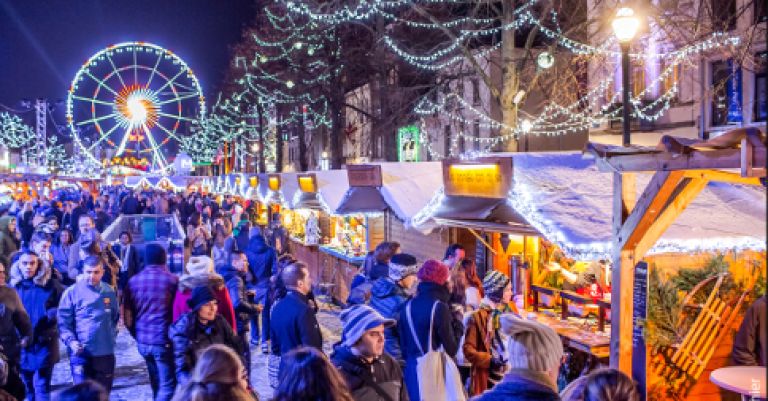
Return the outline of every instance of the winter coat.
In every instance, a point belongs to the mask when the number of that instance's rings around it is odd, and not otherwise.
[[[101,239],[99,233],[99,247],[101,251],[99,255],[105,271],[102,281],[113,287],[113,289],[117,289],[117,278],[120,268],[120,259],[112,250],[111,245]],[[82,260],[80,256],[80,238],[70,248],[68,271],[67,275],[71,280],[75,280],[82,271]]]
[[[230,325],[232,330],[236,330],[235,314],[231,299],[222,277],[219,274],[212,273],[203,276],[193,275],[184,275],[180,277],[178,289],[176,293],[173,305],[173,322],[177,321],[181,316],[191,310],[187,304],[187,300],[191,297],[192,289],[198,286],[206,285],[211,289],[218,303],[217,314],[223,317]]]
[[[494,389],[472,399],[472,401],[560,401],[560,397],[555,386],[550,378],[546,374],[525,369],[513,369],[505,375],[503,380],[492,388]]]
[[[173,321],[173,305],[179,281],[177,276],[169,272],[165,265],[147,265],[142,271],[130,279],[123,292],[124,324],[136,341],[141,344],[162,346],[168,343],[168,330]]]
[[[15,253],[18,249],[18,245],[14,234],[9,229],[11,222],[17,220],[12,216],[4,216],[0,218],[0,261],[6,269],[10,270],[10,259],[13,253]]]
[[[380,261],[375,261],[369,273],[370,280],[376,280],[384,277],[388,277],[389,273],[389,268],[388,264]]]
[[[371,296],[369,305],[378,312],[385,318],[397,320],[400,316],[403,304],[407,301],[408,295],[404,289],[391,279],[388,276],[375,281],[371,290]],[[397,326],[385,328],[385,351],[394,358],[398,360],[402,360],[402,358],[399,341],[399,334]]]
[[[49,265],[42,262],[36,275],[30,279],[23,279],[18,261],[11,269],[11,285],[15,288],[28,315],[33,329],[31,341],[21,353],[21,368],[27,370],[35,370],[47,367],[51,367],[60,360],[59,349],[59,337],[56,317],[61,296],[64,290],[59,281],[52,277],[52,271]]]
[[[58,320],[61,339],[68,347],[72,341],[76,340],[82,344],[91,356],[113,355],[115,350],[115,341],[117,334],[117,325],[119,318],[119,307],[114,289],[105,283],[101,282],[95,286],[91,285],[86,278],[82,275],[72,287],[67,288],[62,296],[58,312]]]
[[[242,354],[238,340],[231,327],[221,316],[217,315],[215,319],[205,326],[200,323],[195,312],[190,312],[183,315],[171,326],[169,336],[173,345],[177,379],[181,385],[188,381],[189,376],[196,363],[198,354],[206,347],[213,344],[224,344],[233,349],[238,355]]]
[[[270,313],[270,336],[273,355],[283,356],[292,350],[301,346],[310,346],[322,351],[322,335],[315,314],[315,310],[309,305],[307,296],[293,290],[289,290],[286,296],[277,302]]]
[[[462,322],[452,315],[448,302],[450,297],[447,287],[429,282],[420,282],[417,288],[417,294],[411,301],[407,301],[403,306],[398,321],[398,329],[402,358],[406,361],[405,381],[411,401],[420,401],[418,384],[420,379],[416,369],[417,359],[423,355],[418,346],[426,353],[431,348],[427,346],[429,335],[432,307],[437,303],[433,325],[431,349],[436,350],[442,346],[448,356],[455,357],[463,330]],[[408,318],[407,309],[410,302],[411,319],[417,338],[413,337]]]
[[[25,211],[20,213],[17,217],[17,230],[19,230],[21,237],[22,244],[28,244],[34,231],[33,218],[34,220],[35,212],[33,211]]]
[[[265,243],[263,236],[256,235],[250,239],[246,253],[251,274],[255,283],[268,282],[276,268],[277,255],[276,250]]]
[[[249,331],[251,318],[259,312],[258,305],[249,301],[246,292],[245,277],[245,273],[237,271],[232,265],[226,265],[221,268],[221,273],[224,279],[235,312],[236,326],[236,330],[238,334],[244,333]]]
[[[288,234],[286,229],[282,226],[278,226],[270,229],[269,242],[270,246],[274,248],[276,252],[280,255],[282,255],[289,252]]]
[[[19,343],[22,337],[32,337],[32,326],[30,318],[25,309],[18,294],[14,288],[6,286],[0,286],[0,345],[3,349],[2,353],[6,355],[10,361],[19,361],[20,355],[20,348]]]
[[[129,195],[123,200],[121,208],[121,214],[131,215],[140,214],[141,212],[141,206],[139,201],[134,195]]]
[[[376,383],[382,391],[386,393],[391,401],[408,401],[407,392],[403,380],[403,375],[399,363],[386,353],[370,363],[352,353],[348,346],[337,346],[331,356],[331,360],[345,379],[352,396],[357,401],[387,401],[374,388],[371,383]]]
[[[72,245],[55,244],[51,246],[51,253],[53,256],[53,268],[60,273],[63,278],[65,283],[68,278],[68,272],[69,258],[71,250]]]
[[[482,394],[488,387],[489,372],[492,356],[487,337],[489,320],[491,312],[488,308],[481,308],[476,311],[469,317],[465,331],[464,341],[462,349],[465,358],[471,365],[471,380],[470,395]]]
[[[123,245],[119,244],[112,245],[112,250],[115,255],[120,261],[120,265],[117,277],[117,282],[118,288],[123,289],[131,278],[132,277],[139,272],[142,262],[136,245],[131,244],[127,249],[127,254],[124,259],[121,256]]]
[[[765,367],[768,362],[768,344],[767,340],[768,332],[768,324],[766,316],[766,295],[756,300],[753,304],[746,312],[742,323],[734,339],[732,358],[735,365],[746,366],[761,366]]]

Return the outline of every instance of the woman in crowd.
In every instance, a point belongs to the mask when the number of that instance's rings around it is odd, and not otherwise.
[[[10,260],[12,256],[19,248],[20,244],[17,231],[17,221],[15,217],[11,216],[0,217],[0,264],[10,267]]]
[[[245,369],[238,355],[227,346],[216,344],[204,349],[201,353],[190,377],[190,381],[175,394],[173,401],[257,401],[258,399],[248,388],[248,383]]]
[[[215,268],[224,265],[228,265],[231,252],[234,246],[234,240],[232,234],[232,227],[230,221],[222,216],[220,212],[213,218],[212,229],[213,234],[212,249],[212,256]]]
[[[302,347],[294,350],[284,356],[279,375],[279,384],[274,394],[273,401],[354,401],[342,376],[323,353],[311,347]]]
[[[190,258],[186,266],[187,274],[183,274],[180,278],[179,283],[179,287],[174,300],[173,311],[173,320],[176,321],[184,314],[191,310],[187,303],[191,296],[194,288],[204,286],[210,288],[214,295],[218,303],[217,311],[230,325],[236,331],[235,321],[235,317],[231,299],[229,295],[222,276],[214,272],[213,260],[206,256],[196,256]]]
[[[3,311],[0,315],[0,345],[3,354],[8,360],[8,375],[6,383],[0,387],[19,400],[23,400],[25,396],[25,389],[20,377],[20,368],[19,364],[21,349],[31,341],[32,329],[30,318],[25,309],[17,292],[7,285],[10,267],[7,271],[4,265],[0,262],[0,307]]]
[[[463,273],[463,283],[465,284],[464,295],[464,300],[465,310],[471,311],[477,309],[480,305],[480,301],[484,296],[483,285],[482,281],[477,274],[477,268],[474,260],[470,259],[465,259],[461,261],[460,269]]]
[[[74,240],[71,230],[65,229],[60,229],[54,238],[54,242],[51,247],[51,251],[53,258],[53,268],[58,271],[62,278],[62,284],[69,285],[73,283],[67,275],[67,268],[69,264],[69,257]]]
[[[208,256],[208,242],[211,238],[211,234],[202,223],[202,218],[200,213],[196,212],[189,217],[189,221],[187,227],[187,237],[191,250],[192,256]]]

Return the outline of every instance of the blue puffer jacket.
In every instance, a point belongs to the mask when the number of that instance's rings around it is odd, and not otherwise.
[[[47,367],[52,367],[60,358],[57,323],[56,318],[59,302],[64,290],[60,283],[56,279],[51,277],[51,268],[46,264],[42,264],[37,274],[32,279],[23,279],[17,262],[12,267],[11,282],[18,293],[24,307],[29,315],[33,329],[32,342],[21,352],[21,368],[25,370],[35,370]]]
[[[388,277],[378,279],[374,282],[371,291],[370,306],[381,314],[385,318],[398,320],[402,306],[408,298],[408,296],[404,289]],[[385,351],[391,356],[397,360],[402,360],[399,342],[399,334],[396,325],[385,329]]]
[[[91,285],[83,276],[73,285],[65,290],[60,303],[58,313],[59,330],[61,334],[61,340],[68,346],[75,339],[85,346],[86,351],[93,356],[114,355],[119,315],[119,309],[115,291],[108,284],[101,282],[96,286]]]
[[[558,401],[562,400],[548,377],[544,373],[523,369],[513,369],[505,375],[502,381],[496,385],[489,391],[472,399],[472,401],[504,401],[508,400],[523,401]]]
[[[265,238],[261,235],[255,235],[250,239],[246,253],[251,274],[255,283],[268,282],[275,270],[276,266],[277,255],[275,249],[266,244]]]

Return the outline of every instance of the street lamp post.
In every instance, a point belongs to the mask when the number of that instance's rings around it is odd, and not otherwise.
[[[612,23],[613,30],[620,43],[621,53],[623,93],[622,94],[623,121],[622,122],[622,146],[630,146],[630,60],[629,56],[630,44],[636,33],[639,26],[639,21],[634,15],[634,11],[630,8],[621,8],[618,11]]]

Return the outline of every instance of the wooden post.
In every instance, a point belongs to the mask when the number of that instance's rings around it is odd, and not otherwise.
[[[631,173],[622,174],[617,172],[613,176],[613,191],[614,195],[613,212],[613,223],[614,245],[612,273],[611,320],[610,366],[618,369],[631,376],[632,332],[633,274],[634,260],[632,252],[622,251],[619,241],[619,234],[626,219],[636,200],[635,175]]]

